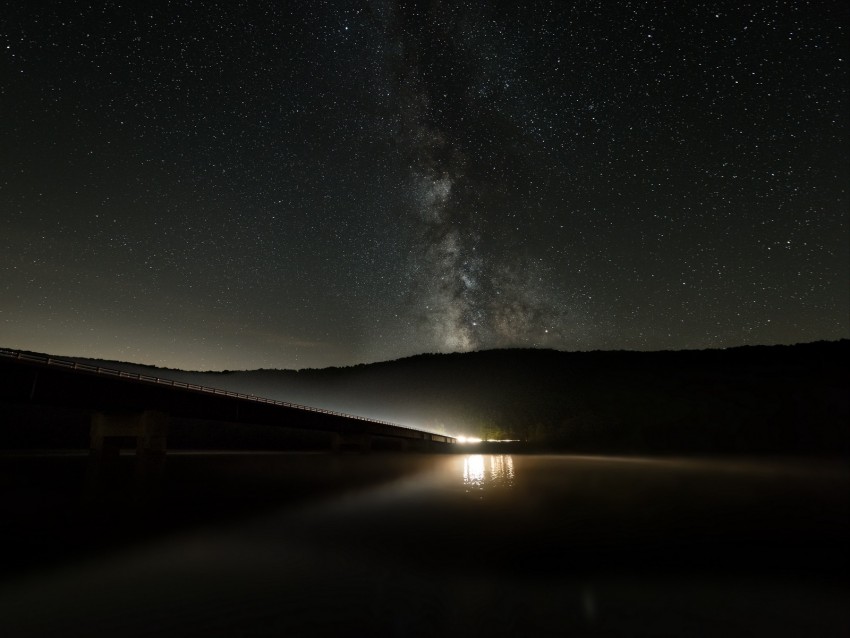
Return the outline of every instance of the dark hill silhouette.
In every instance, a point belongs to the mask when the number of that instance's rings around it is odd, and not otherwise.
[[[160,369],[117,362],[100,362],[106,365],[258,395],[357,414],[430,429],[487,438],[519,438],[545,447],[596,452],[677,452],[843,454],[850,452],[850,408],[848,404],[850,340],[783,346],[750,346],[721,350],[646,352],[619,351],[561,352],[546,350],[497,350],[458,354],[427,354],[394,361],[352,367],[294,371],[268,370],[202,373]]]

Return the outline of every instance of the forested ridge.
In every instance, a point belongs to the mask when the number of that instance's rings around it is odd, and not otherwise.
[[[632,452],[847,453],[850,449],[848,396],[850,340],[783,346],[750,346],[721,350],[644,352],[624,351],[564,352],[548,350],[498,350],[450,354],[425,354],[399,360],[350,367],[294,371],[270,370],[211,372],[200,373],[158,369],[115,362],[102,363],[135,370],[157,371],[161,376],[383,419],[437,431],[489,438],[518,438],[540,445],[580,451]]]

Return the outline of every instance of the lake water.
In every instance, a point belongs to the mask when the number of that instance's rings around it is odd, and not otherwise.
[[[95,488],[85,480],[85,458],[69,456],[0,458],[4,476],[4,555],[10,568],[0,582],[0,614],[4,636],[268,635],[527,636],[850,636],[847,571],[848,560],[850,469],[839,463],[510,455],[434,455],[170,454],[159,488],[133,489],[131,457]]]

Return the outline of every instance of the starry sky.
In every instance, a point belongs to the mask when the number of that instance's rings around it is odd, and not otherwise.
[[[848,219],[848,10],[841,1],[535,2],[349,0],[85,2],[16,0],[0,11],[0,346],[194,369],[298,368],[356,364],[417,354],[509,347],[654,350],[800,342],[850,337],[850,231]]]

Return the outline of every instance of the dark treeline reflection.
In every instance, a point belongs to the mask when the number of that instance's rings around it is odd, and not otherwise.
[[[0,599],[5,636],[120,635],[384,635],[407,636],[460,635],[688,635],[843,636],[850,627],[847,597],[850,470],[842,463],[791,461],[458,454],[450,455],[211,454],[169,454],[165,475],[146,484],[134,477],[133,457],[125,456],[94,484],[86,478],[85,456],[21,455],[1,457],[5,511]]]

